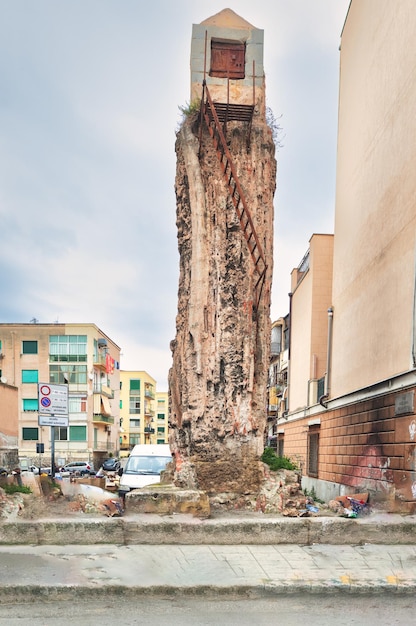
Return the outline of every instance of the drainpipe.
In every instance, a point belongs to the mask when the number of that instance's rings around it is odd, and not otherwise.
[[[290,403],[290,392],[291,370],[291,347],[292,325],[292,302],[293,294],[291,291],[288,295],[289,299],[289,340],[287,348],[288,348],[288,357],[287,380],[287,408],[286,415],[289,411]],[[287,420],[287,415],[286,418]]]
[[[416,256],[415,258],[414,274],[413,295],[413,310],[412,333],[412,354],[413,368],[416,368],[416,327],[415,329],[416,323]]]
[[[333,323],[333,307],[328,308],[328,330],[327,353],[327,362],[326,383],[326,387],[325,394],[319,398],[319,402],[324,408],[328,408],[328,398],[330,397],[331,383],[331,367],[332,345]]]

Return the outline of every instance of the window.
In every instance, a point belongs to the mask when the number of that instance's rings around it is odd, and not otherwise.
[[[49,357],[51,362],[81,362],[87,360],[87,335],[58,335],[58,336],[49,336]]]
[[[55,441],[67,441],[68,439],[67,427],[59,427],[55,426],[54,429],[54,437]]]
[[[23,411],[38,411],[38,399],[23,399]]]
[[[87,427],[85,426],[70,426],[69,429],[69,435],[70,441],[76,441],[78,442],[87,440]]]
[[[140,414],[140,397],[138,396],[130,396],[129,403],[129,413],[132,414]]]
[[[165,413],[158,413],[157,415],[157,419],[160,420],[165,420]]]
[[[37,354],[38,352],[38,342],[36,341],[22,341],[22,354]]]
[[[317,402],[319,402],[319,399],[324,395],[325,391],[325,376],[324,376],[319,379],[318,378],[317,389]]]
[[[274,356],[279,354],[282,350],[282,326],[278,325],[273,327],[271,331],[271,354]]]
[[[129,420],[130,428],[140,428],[140,419],[131,419]]]
[[[129,443],[131,446],[136,445],[140,443],[140,435],[138,434],[131,434],[129,437]]]
[[[136,390],[140,391],[140,379],[130,379],[130,390]]]
[[[69,396],[68,401],[68,407],[69,413],[83,413],[87,412],[87,396]]]
[[[164,434],[165,432],[165,428],[161,426],[158,426],[157,429],[157,433]]]
[[[309,428],[308,437],[308,476],[318,477],[318,468],[319,446],[319,426],[314,426]]]
[[[215,77],[235,79],[244,79],[245,75],[245,43],[234,41],[215,39],[211,39],[211,65],[209,75]]]
[[[49,372],[50,382],[54,384],[87,384],[87,365],[74,365],[68,363],[64,365],[49,365]]]
[[[279,434],[277,438],[277,448],[276,452],[277,456],[282,457],[284,456],[284,436],[283,434]]]
[[[23,427],[22,430],[22,439],[25,441],[38,441],[38,428],[36,427],[31,428],[29,427]]]
[[[165,440],[163,439],[157,439],[157,444],[164,444],[165,442]]]
[[[38,370],[22,370],[22,383],[38,383]]]

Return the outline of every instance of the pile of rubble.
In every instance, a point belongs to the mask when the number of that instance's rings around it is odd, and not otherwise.
[[[0,485],[0,521],[11,521],[17,518],[30,519],[61,517],[68,515],[83,515],[94,516],[98,515],[119,516],[123,514],[123,502],[117,495],[94,485],[88,484],[88,480],[76,481],[67,480],[53,481],[47,476],[38,476],[28,473],[26,477],[23,473],[19,482],[23,486],[29,487],[30,493],[6,493],[6,484],[19,485],[11,475],[7,481],[2,481],[3,489]]]
[[[210,502],[212,511],[236,511],[259,512],[267,514],[276,514],[288,517],[335,516],[349,517],[353,518],[369,513],[368,494],[364,493],[338,497],[327,504],[317,500],[303,492],[301,486],[301,474],[297,471],[283,469],[278,471],[273,471],[264,463],[264,479],[260,491],[255,495],[249,493],[241,495],[226,493],[219,494],[210,498]]]

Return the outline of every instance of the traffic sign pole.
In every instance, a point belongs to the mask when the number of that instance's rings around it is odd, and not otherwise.
[[[55,476],[55,426],[51,426],[51,470],[52,480],[54,480]]]

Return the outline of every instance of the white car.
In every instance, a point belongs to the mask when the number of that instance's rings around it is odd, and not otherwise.
[[[83,475],[94,475],[95,473],[93,465],[91,463],[84,461],[74,461],[76,462],[71,462],[67,464],[62,468],[61,473],[62,474],[66,473],[78,475],[82,476]]]

